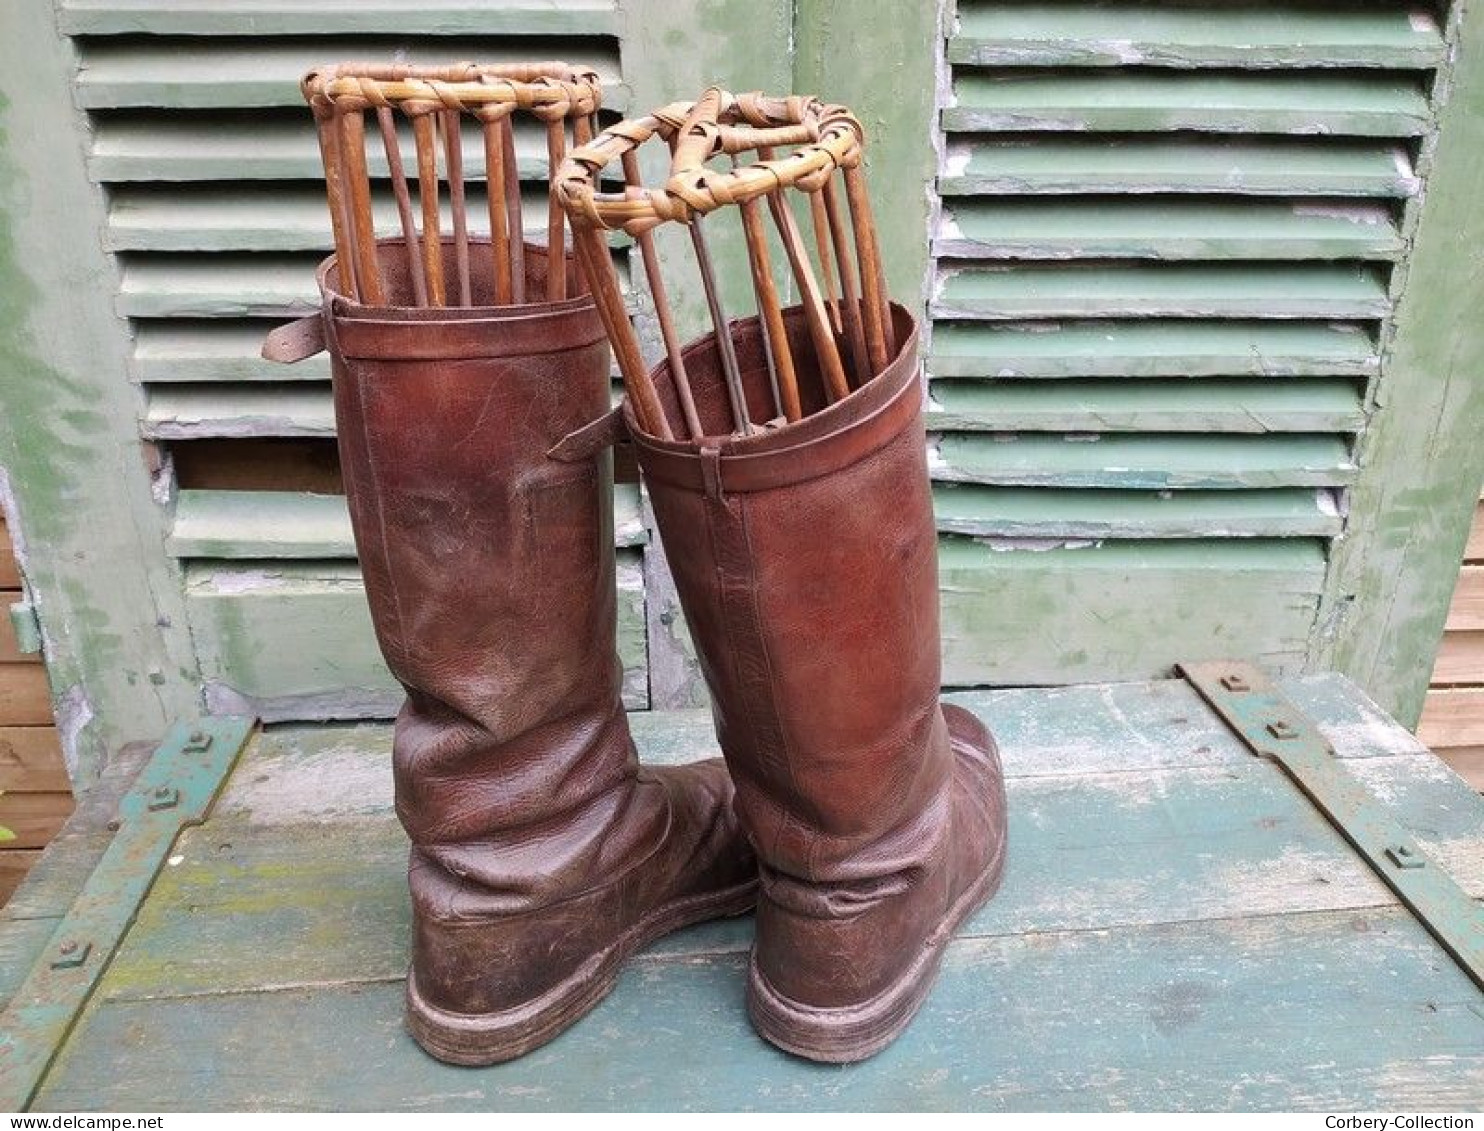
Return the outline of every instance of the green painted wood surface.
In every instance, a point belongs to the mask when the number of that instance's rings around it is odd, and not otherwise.
[[[936,327],[926,368],[935,377],[1130,377],[1356,375],[1373,374],[1379,366],[1376,344],[1365,328],[1339,323],[1300,323],[1145,319],[1102,322],[1059,322],[1034,326],[961,323]]]
[[[1268,539],[1105,541],[1066,539],[974,539],[946,536],[940,538],[943,681],[953,686],[1160,678],[1182,657],[1252,656],[1272,670],[1293,671],[1302,666],[1324,576],[1324,545],[1316,539]]]
[[[1344,432],[1357,429],[1365,422],[1361,385],[1353,378],[1314,378],[1290,381],[1265,379],[1144,380],[1136,383],[1099,380],[1038,381],[939,379],[929,385],[934,411],[926,417],[929,430],[1204,433]]]
[[[1334,666],[1354,676],[1403,721],[1414,724],[1419,715],[1484,472],[1480,425],[1484,418],[1484,333],[1480,333],[1480,300],[1484,293],[1484,267],[1477,250],[1484,241],[1484,216],[1478,206],[1478,186],[1484,177],[1484,7],[1458,4],[1453,11],[1455,54],[1441,84],[1444,103],[1434,147],[1427,152],[1427,186],[1415,227],[1412,256],[1400,283],[1396,317],[1385,345],[1383,372],[1373,392],[1373,419],[1359,449],[1362,471],[1351,496],[1351,522],[1345,539],[1338,544],[1313,645],[1314,663]]]
[[[161,318],[265,317],[274,318],[297,317],[318,309],[320,302],[314,272],[322,256],[313,253],[298,255],[154,255],[125,260],[116,305],[118,313],[132,317]]]
[[[1429,103],[1422,85],[1409,75],[1318,75],[1301,71],[1241,73],[1122,71],[1112,73],[1027,70],[1023,72],[963,72],[955,75],[952,104],[943,111],[943,128],[954,132],[1017,132],[1027,130],[1145,132],[1200,130],[1216,133],[1313,134],[1387,137],[1420,136],[1429,125]]]
[[[955,63],[1014,66],[1313,67],[1427,67],[1442,62],[1446,48],[1436,20],[1399,4],[1318,5],[1279,1],[1270,3],[1236,2],[1154,5],[1131,2],[1084,4],[983,0],[965,0],[959,7],[959,28],[948,44],[949,60]]]
[[[1281,138],[1242,140],[1146,135],[1129,140],[1040,138],[1003,140],[990,136],[972,144],[957,140],[949,144],[939,188],[946,195],[1044,193],[1205,193],[1231,195],[1406,197],[1416,192],[1418,183],[1405,150],[1387,142]]]
[[[323,179],[322,166],[312,125],[307,134],[301,113],[287,112],[262,118],[234,113],[165,115],[144,113],[110,113],[99,118],[88,156],[88,172],[94,179],[107,182],[240,182]],[[546,176],[546,160],[539,134],[529,127],[517,130],[517,168],[523,181],[535,182]],[[483,174],[482,146],[478,142],[466,147],[468,175]],[[367,167],[377,180],[388,176],[384,152],[370,148]],[[299,47],[297,75],[289,86],[297,106],[303,106],[297,83],[306,53]],[[413,151],[409,139],[401,148],[405,166],[415,176]],[[279,92],[284,84],[280,78],[271,88]]]
[[[953,697],[988,721],[1003,747],[1011,800],[1012,848],[1004,890],[952,943],[938,987],[909,1032],[879,1058],[848,1068],[818,1066],[775,1052],[752,1034],[741,1006],[751,919],[705,926],[668,939],[632,964],[612,997],[561,1039],[523,1059],[479,1072],[444,1067],[418,1051],[400,1027],[406,950],[405,842],[390,810],[389,727],[273,727],[249,750],[208,824],[185,834],[97,995],[55,1065],[38,1105],[42,1110],[333,1108],[409,1110],[819,1108],[1467,1110],[1484,1098],[1484,1020],[1478,992],[1275,767],[1252,757],[1182,681],[1148,683],[970,693]],[[1283,690],[1317,719],[1341,758],[1475,895],[1484,894],[1484,802],[1342,678],[1287,680]],[[680,762],[710,753],[709,717],[696,712],[635,716],[636,735],[646,761]]]
[[[871,198],[889,290],[893,297],[920,315],[928,288],[931,203],[924,186],[932,181],[938,161],[933,142],[937,112],[935,84],[941,38],[940,21],[952,20],[952,3],[901,3],[896,0],[793,0],[794,89],[849,106],[861,122],[868,140],[865,159]]]
[[[162,439],[228,438],[258,436],[287,436],[313,438],[333,438],[335,431],[334,413],[330,389],[325,385],[304,382],[262,383],[240,387],[226,386],[213,383],[167,385],[150,391],[140,430],[148,437]]]
[[[58,6],[58,24],[67,34],[106,35],[145,33],[155,35],[250,36],[383,32],[393,24],[407,35],[610,35],[617,29],[612,0],[563,0],[559,5],[546,0],[505,0],[493,7],[484,0],[438,0],[409,9],[397,0],[317,0],[310,6],[294,0],[63,0]]]
[[[222,559],[291,559],[314,558],[343,559],[356,554],[345,497],[294,492],[187,490],[178,495],[167,551],[176,557]],[[641,518],[638,484],[616,484],[614,514],[616,547],[642,547],[650,538]]]
[[[127,333],[111,309],[117,269],[101,251],[105,206],[84,172],[81,140],[88,133],[68,86],[76,61],[70,45],[56,36],[51,5],[25,4],[7,10],[0,46],[0,264],[0,370],[4,375],[4,413],[0,420],[0,498],[39,619],[63,747],[74,780],[84,785],[96,778],[107,756],[123,742],[159,736],[171,718],[197,713],[199,695],[179,573],[159,552],[166,518],[155,502],[135,423],[142,403],[127,379]]]
[[[1385,275],[1364,265],[1316,265],[1186,264],[1122,266],[1052,264],[1048,265],[996,265],[942,269],[930,309],[936,317],[949,319],[1102,318],[1177,317],[1220,318],[1366,319],[1383,317],[1389,309]]]
[[[1356,473],[1345,444],[1339,437],[1304,435],[1243,436],[1204,435],[1172,437],[1116,434],[1067,437],[1035,434],[1021,436],[947,433],[930,442],[929,468],[935,478],[1005,485],[1164,489],[1169,488],[1257,488],[1340,485],[1351,481]]]
[[[186,600],[207,704],[214,713],[254,713],[269,721],[298,718],[392,718],[403,699],[402,691],[387,671],[377,649],[359,571],[352,562],[299,560],[194,563],[187,566]],[[624,666],[624,697],[630,708],[643,708],[647,702],[643,581],[637,551],[625,550],[618,554],[618,650]]]
[[[617,42],[590,33],[576,42],[571,38],[510,38],[504,33],[412,39],[384,34],[396,17],[384,10],[382,36],[318,37],[310,49],[302,42],[257,36],[247,42],[209,38],[174,41],[150,37],[85,40],[76,86],[79,104],[88,109],[115,108],[188,110],[286,107],[307,115],[298,83],[307,69],[319,63],[361,58],[380,59],[399,57],[410,63],[443,64],[455,59],[494,64],[582,55],[582,62],[595,68],[613,95],[604,102],[622,109]],[[304,119],[296,114],[294,124],[302,128]]]
[[[1225,491],[1194,490],[1166,491],[1120,491],[981,486],[940,482],[933,487],[936,527],[943,532],[979,536],[1074,539],[1116,539],[1230,537],[1322,537],[1337,534],[1343,522],[1331,492],[1298,489]]]
[[[936,254],[945,258],[1022,259],[1153,258],[1172,260],[1203,259],[1390,259],[1399,257],[1404,246],[1390,208],[1382,202],[1344,200],[1322,201],[1201,198],[1128,199],[1096,197],[1088,199],[957,198],[947,201],[935,245]]]
[[[289,366],[263,360],[260,351],[268,325],[259,320],[233,319],[203,320],[178,320],[153,325],[147,321],[137,324],[131,360],[133,372],[145,383],[183,382],[312,381],[328,382],[330,375],[328,356],[322,353]]]

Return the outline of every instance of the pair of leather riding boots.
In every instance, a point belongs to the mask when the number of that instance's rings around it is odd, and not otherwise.
[[[913,319],[896,309],[898,353],[888,368],[844,400],[797,423],[731,438],[713,339],[693,344],[685,358],[698,407],[716,439],[665,442],[626,418],[709,690],[724,759],[659,770],[639,765],[619,696],[609,437],[621,426],[586,428],[609,412],[609,351],[597,313],[574,272],[565,302],[449,309],[366,308],[338,294],[328,262],[320,274],[344,479],[372,618],[387,665],[408,691],[393,741],[397,812],[412,842],[409,878],[415,917],[406,1011],[413,1036],[437,1058],[478,1065],[515,1057],[556,1036],[611,990],[624,959],[659,935],[705,919],[759,909],[747,1000],[756,1029],[777,1046],[813,1059],[845,1062],[874,1054],[902,1030],[927,994],[952,932],[996,887],[1004,855],[1003,785],[993,740],[970,713],[940,704],[936,544],[926,467]],[[768,378],[760,331],[754,319],[732,328],[744,379],[761,418]],[[528,293],[543,294],[544,252],[527,247]],[[790,317],[798,358],[809,354],[803,321]],[[676,394],[662,364],[655,381],[671,410]],[[383,271],[397,293],[398,257],[383,251]]]

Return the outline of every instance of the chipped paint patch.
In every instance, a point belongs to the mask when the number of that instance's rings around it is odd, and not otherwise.
[[[79,684],[74,684],[54,699],[57,728],[65,765],[69,776],[73,781],[77,781],[81,762],[81,749],[83,733],[95,717],[95,712],[84,688]]]

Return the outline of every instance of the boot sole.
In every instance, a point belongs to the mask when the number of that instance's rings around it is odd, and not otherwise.
[[[667,903],[649,914],[608,947],[589,958],[579,969],[538,997],[507,1010],[481,1014],[462,1014],[435,1007],[422,997],[412,973],[408,975],[406,997],[406,1027],[420,1046],[439,1061],[462,1066],[485,1066],[515,1059],[554,1039],[597,1006],[616,986],[624,964],[633,954],[669,933],[712,919],[738,916],[752,910],[756,897],[756,880],[730,889]]]
[[[866,1002],[840,1007],[812,1007],[789,999],[772,987],[758,968],[754,954],[749,966],[748,1009],[752,1023],[761,1036],[784,1051],[821,1063],[848,1063],[867,1059],[889,1045],[907,1028],[935,984],[946,948],[963,922],[997,891],[1003,876],[1007,839],[1003,826],[994,854],[976,881],[959,896],[930,934],[919,956],[890,987]]]

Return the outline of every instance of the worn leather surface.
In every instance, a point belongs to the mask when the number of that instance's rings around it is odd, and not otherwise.
[[[825,410],[801,311],[785,313],[809,416],[797,423],[730,439],[725,396],[712,338],[698,339],[684,355],[708,440],[666,442],[644,433],[626,410],[688,624],[713,698],[717,733],[737,788],[737,810],[759,856],[762,880],[754,962],[779,994],[802,1006],[835,1009],[869,1001],[894,986],[934,932],[950,931],[949,907],[983,877],[1003,846],[1004,787],[992,740],[973,715],[939,704],[940,667],[936,540],[926,463],[914,320],[894,306],[899,355],[881,375]],[[757,319],[734,323],[733,333],[753,421],[773,418]],[[678,429],[681,417],[667,364],[653,371],[660,398]]]
[[[438,1009],[468,1015],[515,1009],[581,972],[595,954],[622,943],[663,904],[750,882],[755,867],[735,824],[731,787],[720,760],[667,770],[640,769],[620,701],[621,667],[617,656],[610,453],[600,450],[566,463],[547,454],[564,436],[608,410],[609,349],[590,299],[502,308],[385,311],[356,305],[334,291],[329,260],[320,272],[341,458],[355,538],[378,642],[389,667],[408,691],[394,738],[396,810],[412,842],[409,878],[415,916],[412,974],[422,998]],[[544,250],[527,246],[528,292],[541,294]],[[399,245],[385,245],[382,268],[396,298]]]

